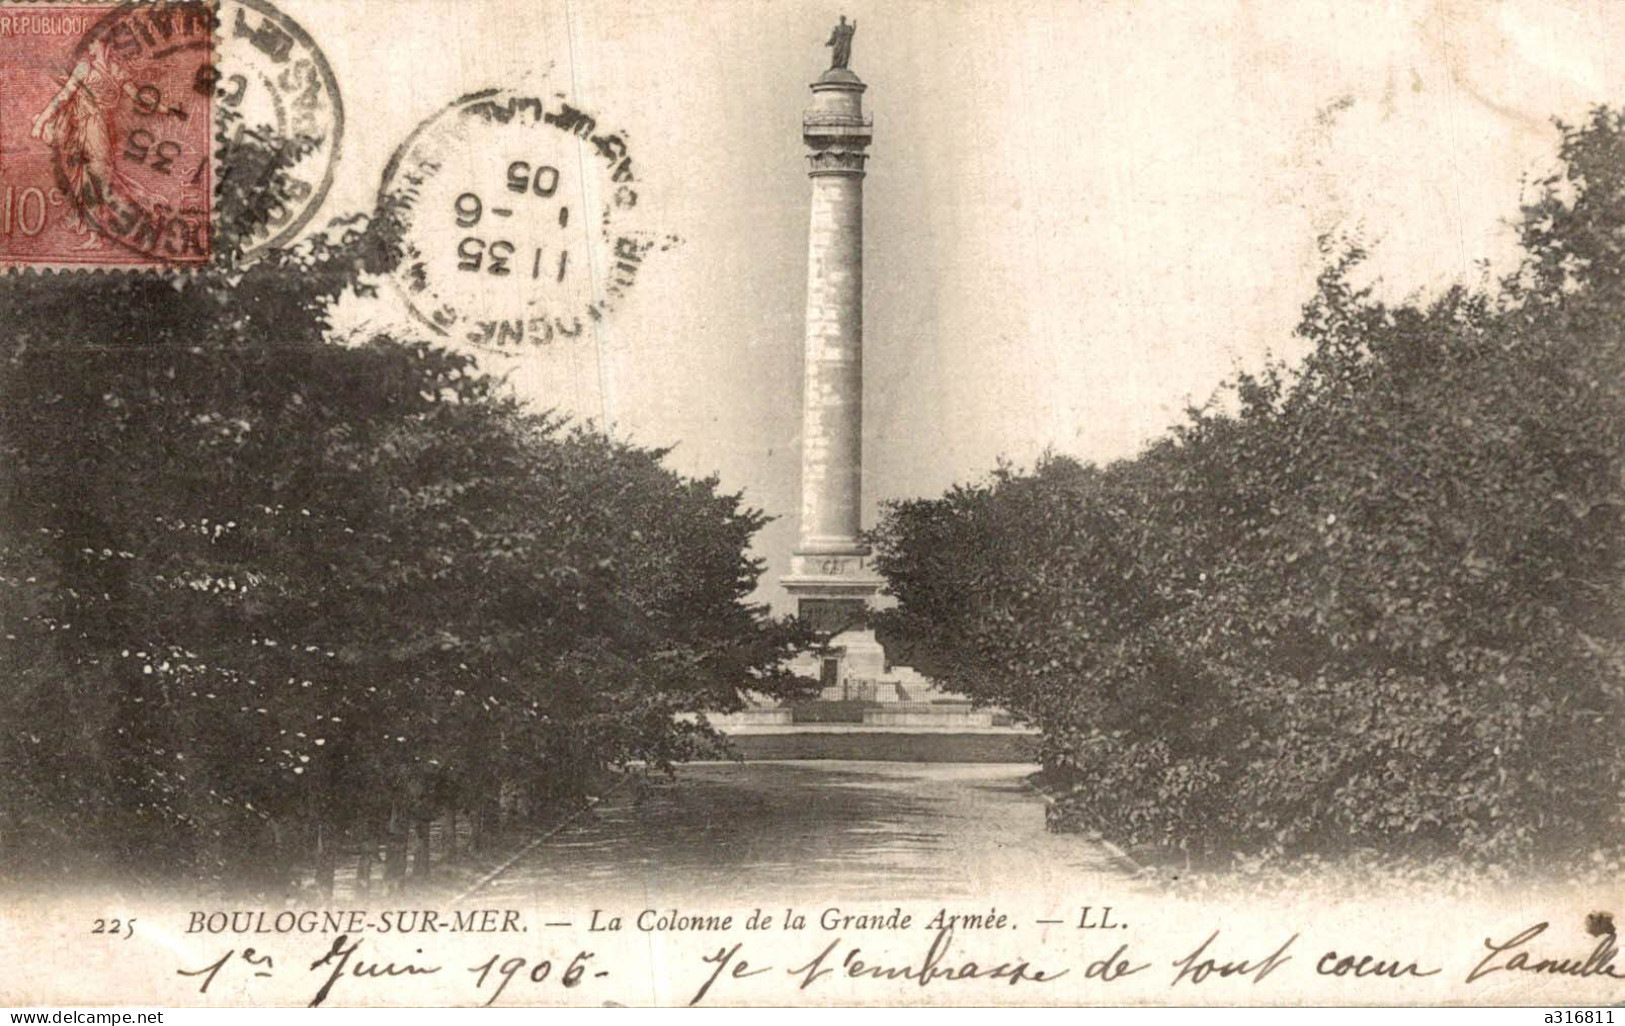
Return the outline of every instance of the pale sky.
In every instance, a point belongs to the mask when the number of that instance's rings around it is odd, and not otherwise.
[[[1580,119],[1591,104],[1625,100],[1625,3],[1320,3],[802,2],[531,0],[288,0],[281,4],[325,48],[344,96],[349,125],[328,215],[369,208],[390,153],[415,125],[461,93],[492,85],[563,91],[631,140],[649,218],[683,244],[651,257],[636,286],[593,337],[513,360],[488,358],[531,401],[610,423],[617,434],[651,445],[679,445],[669,460],[684,473],[711,473],[780,519],[759,538],[759,553],[782,573],[795,532],[808,190],[798,119],[829,52],[821,46],[839,13],[858,22],[851,67],[865,80],[876,132],[866,185],[865,525],[880,499],[928,495],[986,472],[1002,456],[1027,464],[1046,447],[1102,462],[1134,453],[1236,369],[1295,352],[1291,331],[1318,269],[1317,234],[1360,228],[1388,294],[1397,297],[1476,277],[1479,260],[1505,268],[1523,180],[1550,169],[1557,136],[1550,118]],[[346,303],[336,322],[384,327],[401,319],[399,299],[387,289],[377,301]],[[760,596],[787,608],[776,586]]]

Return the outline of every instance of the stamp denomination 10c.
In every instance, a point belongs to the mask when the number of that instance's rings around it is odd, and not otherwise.
[[[200,264],[209,260],[212,189],[213,7],[196,1],[137,4],[0,5],[0,264],[147,268]]]

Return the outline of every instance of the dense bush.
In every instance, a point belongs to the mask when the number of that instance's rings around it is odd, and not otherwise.
[[[388,208],[281,251],[178,279],[131,275],[0,277],[0,303],[9,311],[0,388],[0,692],[0,863],[18,873],[104,860],[151,871],[234,877],[256,866],[280,887],[294,866],[331,881],[335,846],[365,853],[386,847],[397,876],[410,831],[450,812],[484,821],[504,798],[541,810],[574,800],[595,771],[636,762],[660,766],[715,748],[716,734],[690,714],[739,708],[744,690],[789,694],[800,686],[779,667],[802,635],[747,601],[762,568],[745,553],[765,518],[707,480],[684,479],[662,466],[662,455],[523,409],[466,357],[419,341],[378,338],[344,346],[328,340],[327,306],[395,257]]]
[[[1581,127],[1563,127],[1562,173],[1540,182],[1518,225],[1526,259],[1514,275],[1475,290],[1460,287],[1429,303],[1382,303],[1361,285],[1361,249],[1334,251],[1298,329],[1312,349],[1301,364],[1238,377],[1226,393],[1135,458],[1099,468],[1051,455],[1028,473],[1003,466],[984,482],[889,508],[877,533],[878,562],[900,604],[883,623],[921,669],[953,687],[1041,724],[1046,768],[1069,792],[1056,806],[1057,825],[1099,830],[1118,841],[1228,858],[1371,850],[1461,854],[1500,860],[1613,846],[1625,835],[1625,623],[1625,358],[1625,122],[1600,109]]]

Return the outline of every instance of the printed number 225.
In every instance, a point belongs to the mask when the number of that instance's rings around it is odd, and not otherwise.
[[[122,935],[125,940],[133,936],[133,931],[136,919],[120,919],[116,918],[108,919],[97,918],[93,920],[92,934],[107,934],[114,937]]]

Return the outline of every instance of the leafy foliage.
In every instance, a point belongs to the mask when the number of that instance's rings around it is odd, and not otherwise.
[[[371,844],[446,811],[485,813],[517,790],[539,809],[575,799],[598,769],[638,762],[662,768],[719,745],[701,713],[740,707],[744,690],[791,695],[803,687],[781,665],[804,634],[746,601],[762,569],[745,551],[766,518],[708,480],[685,479],[662,466],[663,455],[524,409],[466,356],[415,340],[328,341],[327,307],[398,255],[387,208],[240,265],[241,247],[221,239],[228,261],[195,276],[9,276],[0,285],[11,319],[0,392],[0,651],[9,684],[0,700],[5,776],[0,838],[13,869],[70,851],[144,867],[227,876],[252,863],[280,887],[287,866],[329,853],[336,837]],[[276,181],[276,159],[246,160],[261,181]]]
[[[1069,790],[1055,811],[1057,826],[1097,829],[1121,842],[1248,859],[1372,849],[1507,859],[1612,848],[1625,833],[1625,716],[1625,365],[1621,344],[1625,271],[1625,120],[1600,109],[1581,127],[1563,127],[1563,173],[1541,181],[1518,226],[1526,258],[1516,273],[1484,290],[1454,289],[1431,303],[1384,304],[1358,283],[1362,250],[1334,251],[1297,331],[1313,348],[1302,364],[1235,378],[1224,402],[1211,404],[1138,456],[1101,469],[1051,455],[1029,473],[1003,466],[984,482],[889,508],[877,536],[878,564],[900,606],[882,617],[922,669],[968,695],[1003,705],[1043,726],[1045,765]]]

